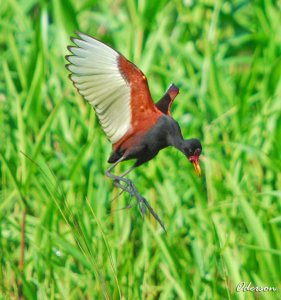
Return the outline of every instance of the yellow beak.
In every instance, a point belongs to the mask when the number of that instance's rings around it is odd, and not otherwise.
[[[192,163],[195,169],[196,174],[199,176],[203,175],[202,174],[201,168],[199,162],[199,160],[195,160],[197,161],[193,161]]]

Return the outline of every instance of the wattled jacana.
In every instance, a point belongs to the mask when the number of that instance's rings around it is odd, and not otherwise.
[[[155,105],[151,97],[146,77],[136,66],[115,50],[101,42],[85,34],[77,33],[80,38],[71,38],[76,46],[68,46],[68,50],[73,54],[65,57],[71,63],[66,66],[71,73],[70,78],[78,91],[94,108],[104,131],[112,144],[113,149],[108,162],[113,164],[106,171],[106,175],[114,180],[114,184],[130,194],[130,197],[134,196],[141,205],[141,210],[143,214],[146,206],[165,231],[163,223],[145,199],[138,192],[133,182],[124,177],[136,167],[152,159],[160,150],[169,146],[173,146],[181,151],[194,166],[196,172],[200,177],[201,173],[199,159],[202,149],[201,143],[196,139],[184,140],[179,125],[172,117],[170,111],[171,104],[180,91],[173,83],[164,95]],[[118,176],[111,173],[114,167],[121,162],[130,159],[136,159],[134,165],[122,175]]]

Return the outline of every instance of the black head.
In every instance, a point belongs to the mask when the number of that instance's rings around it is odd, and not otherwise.
[[[197,175],[201,176],[201,170],[199,162],[199,157],[202,151],[202,146],[199,140],[197,139],[191,139],[187,140],[184,140],[182,150],[189,160],[194,166]]]

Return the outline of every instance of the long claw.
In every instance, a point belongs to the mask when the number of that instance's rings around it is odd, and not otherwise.
[[[165,228],[164,224],[159,217],[152,208],[149,204],[146,199],[142,197],[142,201],[144,205],[145,205],[156,220],[157,222],[158,220],[158,222],[164,231],[167,233],[166,229]]]
[[[147,208],[152,215],[160,225],[165,232],[167,232],[165,228],[164,224],[156,213],[150,205],[145,198],[140,195],[135,187],[136,186],[133,186],[135,194],[136,197],[138,201],[141,205],[141,211],[142,215],[145,215],[146,209]]]
[[[108,215],[110,215],[116,212],[122,211],[128,209],[128,210],[135,206],[137,204],[130,205],[130,204],[126,206],[115,210],[109,212]]]
[[[142,203],[141,206],[141,212],[143,216],[146,214],[146,207],[144,203]]]
[[[111,203],[120,197],[120,196],[124,191],[125,190],[121,190],[111,201]]]
[[[122,189],[122,192],[116,197],[119,197],[121,193],[125,191],[129,193],[130,197],[130,200],[128,206],[122,209],[130,208],[131,207],[130,203],[133,196],[135,196],[139,205],[140,205],[140,209],[143,216],[144,216],[146,212],[146,207],[155,219],[160,225],[165,232],[166,232],[165,226],[159,217],[152,208],[147,201],[147,200],[140,195],[132,181],[122,176],[117,176],[113,174],[110,172],[118,163],[122,161],[126,157],[122,157],[115,163],[106,171],[106,175],[114,180],[114,185]],[[124,176],[128,174],[130,172],[126,172],[125,171]],[[121,184],[121,182],[125,184],[125,185]]]

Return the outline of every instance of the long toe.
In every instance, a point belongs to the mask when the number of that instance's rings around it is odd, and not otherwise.
[[[152,215],[160,225],[166,233],[166,230],[164,224],[160,218],[149,204],[147,201],[144,197],[141,197],[142,205],[147,208]],[[141,206],[141,210],[143,209]]]
[[[144,216],[146,213],[146,207],[145,202],[141,201],[140,206],[140,208],[142,216]]]
[[[114,186],[119,188],[126,192],[127,192],[131,194],[131,192],[127,183],[124,184],[124,185],[118,180],[114,180]]]
[[[128,192],[130,196],[130,199],[129,206],[131,201],[132,197],[135,197],[140,207],[141,214],[144,216],[147,208],[149,211],[166,233],[166,231],[165,226],[159,217],[153,209],[149,204],[145,198],[141,196],[137,189],[131,180],[121,177],[117,177],[119,178],[114,178],[114,185],[120,188],[124,191]]]

